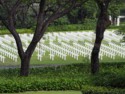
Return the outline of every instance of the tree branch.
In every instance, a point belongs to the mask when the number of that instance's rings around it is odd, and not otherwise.
[[[21,0],[17,0],[15,4],[13,6],[10,11],[11,14],[14,15],[16,11],[19,7],[20,3],[21,5]]]
[[[38,15],[37,19],[37,23],[35,32],[34,36],[36,36],[38,32],[40,32],[41,31],[44,18],[43,15],[44,17],[44,12],[46,1],[47,0],[41,0],[39,6],[39,8],[40,6]]]
[[[43,15],[44,17],[44,12],[45,8],[46,0],[41,0],[39,6],[39,13],[37,19],[37,24],[35,32],[32,40],[26,51],[26,54],[31,55],[32,55],[33,51],[34,51],[36,46],[40,39],[39,37],[39,33],[43,27],[43,22],[44,18]],[[31,51],[31,49],[32,49],[32,50]]]
[[[24,52],[21,40],[18,33],[17,33],[15,28],[14,25],[13,18],[11,16],[8,20],[9,24],[7,24],[5,23],[8,28],[8,29],[14,37],[14,38],[16,42],[18,51],[20,57],[21,59],[24,55]]]

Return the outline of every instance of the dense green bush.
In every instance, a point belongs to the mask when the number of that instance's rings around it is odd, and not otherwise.
[[[91,24],[85,24],[87,25],[83,24],[71,24],[73,25],[69,24],[71,25],[64,25],[52,26],[48,27],[47,31],[51,32],[55,31],[59,32],[57,31],[76,31],[89,30],[94,30],[95,28],[96,27]]]
[[[103,87],[89,86],[84,86],[82,90],[82,94],[125,94],[125,89],[116,89],[115,87],[115,89]]]
[[[82,80],[68,79],[61,78],[59,79],[55,78],[47,79],[46,80],[41,78],[41,79],[38,77],[33,77],[25,79],[26,78],[18,78],[18,77],[15,79],[8,80],[6,81],[2,81],[0,84],[0,92],[3,93],[3,92],[6,93],[20,92],[27,91],[31,91],[44,90],[48,90],[46,91],[51,90],[81,90],[81,85],[85,85],[84,84],[85,81],[81,79]]]
[[[89,19],[85,21],[87,22],[83,24],[71,24],[63,25],[65,24],[61,25],[51,25],[47,28],[47,32],[58,32],[63,31],[63,32],[67,31],[71,32],[69,31],[76,31],[91,30],[95,30],[96,26],[96,22],[95,24],[96,20],[93,20],[89,22]],[[17,32],[20,33],[33,33],[35,29],[35,27],[30,28],[32,29],[17,29]],[[119,31],[123,31],[124,26],[122,29],[122,26],[110,26],[109,29],[118,29]],[[5,29],[0,29],[0,34],[10,34],[10,33],[7,29],[3,28]]]
[[[66,31],[76,31],[89,30],[93,30],[96,28],[91,24],[71,24],[73,25],[69,24],[71,25],[60,25],[54,26],[50,26],[47,28],[47,32],[52,32],[55,31],[53,32]],[[30,33],[34,32],[35,28],[34,26],[32,29],[17,29],[17,32],[20,33]],[[0,34],[10,34],[10,32],[6,29],[1,29],[0,32]]]
[[[87,84],[89,85],[91,82],[90,78],[89,80],[89,75],[87,75],[83,72],[87,72],[87,68],[83,68],[83,66],[79,66],[82,64],[77,64],[79,65],[71,65],[55,67],[37,68],[35,68],[31,69],[31,73],[29,77],[19,77],[18,74],[19,70],[18,69],[0,70],[0,92],[3,93],[3,92],[6,93],[20,92],[27,91],[47,90],[81,90],[81,87]]]
[[[99,73],[96,75],[91,75],[90,72],[90,65],[88,64],[77,64],[67,65],[55,67],[36,68],[34,68],[30,69],[30,73],[29,77],[22,77],[18,76],[19,72],[19,69],[10,69],[0,70],[0,93],[9,93],[18,92],[29,91],[48,90],[81,90],[85,92],[82,94],[125,94],[121,92],[124,91],[125,91],[124,89],[118,89],[121,88],[125,88],[125,71],[124,73],[125,68],[125,64],[123,63],[120,64],[116,63],[103,63],[102,65],[101,63],[100,73]],[[116,91],[121,93],[113,93],[116,92]],[[113,88],[118,88],[116,89],[111,89]]]
[[[17,29],[17,32],[20,33],[31,33],[34,32],[30,29]],[[6,29],[0,29],[0,34],[10,34],[10,32]]]
[[[64,16],[54,21],[51,25],[55,26],[58,25],[65,25],[70,24],[69,20],[68,20],[67,16]]]
[[[106,71],[106,68],[104,69],[98,74],[93,78],[93,81],[96,86],[106,86],[107,88],[107,86],[111,87],[120,88],[125,88],[125,72],[123,71],[125,68],[125,67],[110,67],[109,69],[108,67]],[[98,82],[97,80],[98,78]]]

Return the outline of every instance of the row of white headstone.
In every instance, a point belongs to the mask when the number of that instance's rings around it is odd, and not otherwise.
[[[69,56],[77,60],[78,60],[80,55],[81,56],[88,57],[90,60],[91,53],[93,46],[93,42],[95,38],[95,36],[94,32],[88,32],[90,31],[85,32],[81,32],[82,31],[78,32],[58,32],[48,33],[44,35],[43,39],[39,42],[37,47],[36,50],[38,56],[38,60],[42,61],[43,56],[47,53],[45,52],[49,52],[50,59],[53,60],[54,60],[55,56],[57,56],[61,58],[62,59],[66,60],[67,58],[67,56]],[[106,56],[110,58],[115,59],[116,56],[121,56],[119,57],[125,58],[125,47],[120,45],[120,40],[121,40],[123,36],[121,35],[117,35],[113,32],[112,31],[108,32],[109,31],[105,32],[105,36],[104,39],[107,43],[106,44],[102,44],[99,57],[101,58],[99,59],[103,59],[103,56]],[[0,37],[0,61],[5,62],[5,58],[7,57],[11,59],[16,62],[17,62],[18,57],[16,45],[15,40],[9,35],[3,35],[1,36]],[[26,50],[33,36],[33,34],[20,34],[20,36],[24,46],[23,48]]]
[[[48,39],[53,42],[54,41],[57,39],[59,39],[57,40],[61,42],[62,41],[68,42],[72,41],[75,42],[82,41],[86,40],[92,42],[95,38],[95,34],[96,33],[92,32],[86,31],[88,32],[64,32],[56,33],[58,32],[49,33],[45,35],[46,39]],[[118,35],[111,31],[106,31],[108,32],[105,32],[104,36],[104,40],[108,42],[117,41],[115,42],[120,42],[120,41],[123,37],[123,35]]]
[[[44,47],[48,48],[49,50],[44,49],[44,51],[49,51],[50,53],[50,59],[54,60],[55,55],[56,55],[65,60],[66,60],[66,56],[68,56],[68,55],[76,59],[77,60],[80,55],[85,57],[88,56],[90,60],[91,53],[93,46],[93,42],[92,44],[94,37],[95,39],[94,34],[93,32],[67,32],[63,33],[63,32],[58,33],[54,32],[55,33],[50,33],[44,37],[50,41],[50,44],[49,45],[43,44],[42,45],[40,49],[42,49]],[[102,44],[99,57],[101,58],[99,59],[103,59],[103,56],[106,56],[110,58],[115,59],[116,56],[121,56],[119,57],[125,58],[125,48],[122,46],[118,44],[120,44],[120,40],[121,40],[123,36],[119,35],[121,36],[116,35],[115,33],[110,31],[111,32],[106,32],[105,35],[105,42],[106,40],[108,44]],[[83,44],[79,43],[79,41],[81,41],[85,43]],[[56,41],[61,44],[59,44],[55,43],[55,41]],[[117,42],[116,45],[113,41]],[[72,43],[70,45],[70,42],[74,42]],[[114,47],[113,45],[114,43]],[[85,41],[86,40],[88,41]]]
[[[0,61],[4,63],[6,58],[6,57],[14,61],[15,62],[17,62],[18,58],[18,55],[16,46],[12,45],[14,42],[15,44],[15,42],[14,38],[9,35],[1,35],[0,38]]]

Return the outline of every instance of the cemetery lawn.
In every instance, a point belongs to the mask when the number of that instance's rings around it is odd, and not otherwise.
[[[38,65],[42,65],[40,66],[45,65],[51,65],[49,64],[54,65],[58,64],[56,65],[60,64],[62,65],[69,64],[77,64],[81,63],[86,64],[87,62],[87,64],[91,62],[89,60],[88,57],[84,58],[86,57],[79,56],[79,60],[77,60],[69,56],[68,55],[66,60],[64,60],[62,59],[57,56],[56,55],[53,61],[51,59],[50,61],[49,53],[46,53],[45,57],[44,55],[42,61],[40,61],[37,59],[37,55],[36,51],[33,55],[33,57],[31,59],[31,65],[33,66]],[[125,61],[125,58],[122,58],[118,56],[114,59],[112,59],[108,57],[104,56],[103,58],[104,59],[99,61],[102,63],[108,63],[106,62],[111,63],[113,62],[114,63],[121,63]],[[5,63],[0,62],[2,63],[0,63],[0,67],[11,66],[9,67],[13,66],[11,67],[15,66],[18,66],[19,68],[20,64],[20,60],[19,57],[17,62],[15,62],[8,58],[6,58],[5,61]]]
[[[51,65],[49,64],[53,65],[60,64],[60,65],[71,64],[76,64],[80,63],[87,64],[85,63],[89,64],[87,63],[91,64],[90,63],[89,59],[90,60],[88,56],[85,57],[80,55],[78,58],[78,60],[75,59],[68,55],[66,58],[66,60],[60,58],[59,56],[55,55],[54,60],[50,60],[50,54],[47,50],[46,52],[44,56],[43,56],[41,61],[37,59],[37,54],[39,54],[35,51],[33,55],[32,56],[30,64],[33,66],[40,65],[40,66],[47,65]],[[8,67],[14,66],[18,67],[16,66],[20,67],[20,61],[19,56],[17,62],[14,61],[10,59],[6,56],[5,61],[3,64],[1,60],[0,64],[0,68],[3,67],[3,68],[7,66]],[[117,62],[121,63],[125,61],[125,58],[122,58],[116,54],[115,59],[112,59],[105,55],[102,60],[100,60],[101,63],[105,63],[109,62],[107,63],[113,63],[111,62],[115,63],[119,63]],[[83,43],[87,42],[93,45],[94,40],[90,42],[90,41],[85,39],[84,41],[78,41],[78,43],[85,46],[85,44]],[[14,47],[13,42],[10,44],[9,44],[4,41],[3,43],[4,43],[10,46],[10,47]],[[47,39],[44,44],[48,46],[49,48],[50,46],[49,47],[49,42],[48,38],[45,39]],[[57,41],[57,39],[55,39],[53,43],[60,46],[60,45]],[[106,45],[108,45],[107,41],[104,40],[103,43]],[[91,52],[87,52],[87,55],[91,54]],[[73,46],[72,42],[72,41],[68,43],[71,44]],[[25,41],[23,41],[23,46],[25,43]],[[5,47],[3,48],[1,49],[5,49],[6,51],[6,47]],[[22,32],[26,30],[20,30]],[[4,36],[3,36],[1,37],[6,37]],[[117,44],[120,45],[120,44],[121,43]],[[29,37],[29,34],[28,35]],[[91,48],[90,49],[91,51]]]

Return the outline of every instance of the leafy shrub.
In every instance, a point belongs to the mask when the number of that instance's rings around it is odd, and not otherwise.
[[[34,32],[30,29],[17,29],[17,32],[20,33],[31,33]],[[10,32],[6,29],[1,29],[0,32],[0,34],[10,34]]]
[[[19,72],[19,69],[10,69],[0,70],[0,93],[10,93],[28,91],[49,90],[81,90],[85,92],[82,94],[125,94],[121,92],[125,90],[123,89],[111,89],[114,88],[125,88],[125,67],[125,63],[117,64],[119,63],[114,63],[108,64],[110,63],[104,63],[106,64],[101,64],[100,73],[99,73],[96,75],[95,76],[90,74],[90,64],[75,64],[62,66],[54,67],[37,68],[33,68],[30,70],[30,74],[29,77],[22,77],[18,76]],[[120,93],[114,93],[114,91],[120,92]],[[108,91],[112,92],[113,93],[109,93]],[[118,66],[119,65],[121,66]],[[86,86],[87,85],[89,86]],[[102,93],[103,92],[105,93]]]
[[[81,87],[87,84],[89,85],[91,82],[92,81],[88,78],[89,76],[84,73],[84,71],[88,71],[82,67],[81,64],[74,64],[76,65],[60,66],[55,68],[55,67],[37,68],[31,69],[31,75],[28,77],[19,77],[18,74],[19,70],[18,69],[14,69],[0,70],[0,93],[12,93],[17,92],[30,91],[47,90],[81,90]]]
[[[31,91],[45,90],[49,91],[47,90],[81,90],[81,87],[83,86],[80,86],[85,84],[85,83],[84,79],[70,79],[62,78],[56,79],[58,78],[45,79],[47,80],[40,78],[42,79],[33,77],[31,79],[29,78],[18,78],[11,80],[7,80],[0,83],[0,93],[12,93],[16,92]]]
[[[68,25],[64,25],[52,26],[48,27],[47,31],[51,32],[56,31],[56,32],[61,31],[76,31],[89,30],[94,30],[96,28],[91,24],[71,24],[73,25],[70,24]]]
[[[122,68],[116,68],[115,70],[115,66],[113,69],[113,67],[109,67],[111,68],[106,70],[106,69],[103,70],[93,78],[93,81],[96,86],[106,86],[107,88],[107,86],[111,87],[120,88],[125,88],[125,72],[123,71],[125,68],[124,67]]]
[[[89,86],[84,86],[82,90],[82,94],[125,94],[125,90],[123,89],[115,89],[103,87]]]

